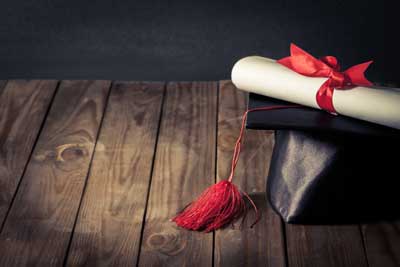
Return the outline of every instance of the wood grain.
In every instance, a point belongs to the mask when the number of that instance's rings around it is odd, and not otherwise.
[[[180,211],[185,205],[196,197],[207,187],[215,182],[215,161],[217,102],[217,84],[213,82],[197,82],[193,83],[174,83],[168,84],[157,148],[144,231],[139,266],[208,266],[212,264],[213,237],[212,232],[208,234],[188,231],[177,227],[170,219]]]
[[[0,94],[1,94],[3,89],[5,86],[7,82],[7,80],[0,80]]]
[[[150,178],[164,88],[164,83],[115,83],[112,89],[101,131],[96,148],[85,195],[75,231],[67,265],[74,266],[132,266],[136,263],[140,244],[140,237]]]
[[[110,85],[109,81],[66,81],[62,82],[51,104],[58,83],[54,81],[0,81],[0,224],[4,222],[0,235],[0,266],[61,266],[65,261],[69,265],[131,265],[154,266],[285,266],[283,234],[286,234],[288,266],[400,266],[400,223],[396,222],[362,225],[363,240],[358,225],[284,225],[282,234],[280,220],[266,203],[264,196],[265,179],[273,143],[271,132],[246,130],[245,142],[234,182],[254,197],[262,213],[262,221],[253,229],[247,229],[254,215],[250,212],[241,231],[237,226],[216,232],[213,248],[213,235],[187,231],[176,227],[169,219],[216,180],[225,179],[229,170],[233,144],[238,134],[239,120],[246,106],[245,93],[235,90],[230,81],[220,82],[219,113],[217,121],[217,84],[213,82],[169,83],[162,113],[161,108],[163,83],[139,83],[119,82],[113,87],[105,116],[102,121]],[[159,116],[162,116],[158,137],[156,137]],[[102,128],[96,145],[100,125]],[[143,230],[142,225],[144,215],[145,223]]]
[[[396,222],[385,222],[373,224],[368,224],[362,225],[362,230],[364,238],[365,245],[368,262],[370,267],[381,267],[379,266],[391,267],[400,266],[400,222],[398,221]]]
[[[242,190],[248,192],[255,202],[261,213],[262,219],[254,228],[250,228],[251,224],[255,218],[254,213],[251,208],[242,228],[239,221],[233,228],[229,227],[215,232],[215,266],[285,266],[285,249],[281,221],[278,215],[268,206],[266,199],[266,178],[268,174],[269,163],[271,158],[274,138],[272,131],[262,131],[246,130],[239,161],[233,181]],[[242,116],[247,107],[247,94],[236,89],[230,81],[221,81],[220,85],[219,102],[217,154],[217,180],[226,179],[229,175],[234,145],[240,131]]]
[[[288,258],[289,266],[368,266],[364,253],[361,235],[358,225],[292,225],[286,224],[286,230],[288,253]]]
[[[30,155],[36,139],[57,85],[57,81],[42,81],[36,80],[28,81],[18,80],[8,81],[7,87],[5,81],[0,81],[0,189],[0,227],[3,223],[6,215]]]
[[[0,265],[5,266],[58,266],[62,264],[70,238],[71,233],[80,201],[98,131],[103,113],[110,83],[106,81],[67,81],[61,83],[32,156],[10,212],[0,237]]]

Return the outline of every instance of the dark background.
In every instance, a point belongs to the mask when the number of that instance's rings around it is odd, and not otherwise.
[[[18,0],[1,2],[0,13],[0,79],[23,78],[51,78],[64,79],[68,78],[146,80],[213,80],[230,78],[230,71],[235,61],[242,57],[255,54],[275,58],[279,58],[289,54],[289,43],[293,42],[316,56],[331,54],[337,56],[345,67],[371,59],[375,60],[367,76],[374,81],[389,83],[399,83],[398,52],[398,9],[388,1],[310,1],[263,1],[259,0],[239,1],[163,1],[145,0],[137,1],[85,0],[81,1],[63,0]]]

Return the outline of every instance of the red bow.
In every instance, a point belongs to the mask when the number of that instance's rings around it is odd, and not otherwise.
[[[316,98],[317,103],[321,109],[325,110],[331,113],[336,113],[333,103],[333,95],[334,89],[340,89],[349,88],[353,86],[370,86],[373,84],[364,77],[364,72],[373,61],[370,61],[353,66],[343,72],[340,72],[340,66],[337,59],[332,56],[324,56],[319,60],[314,57],[292,43],[290,47],[291,56],[280,59],[277,62],[300,74],[311,77],[330,77],[326,82],[322,84],[317,93]]]

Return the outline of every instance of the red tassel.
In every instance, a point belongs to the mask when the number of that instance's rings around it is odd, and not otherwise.
[[[255,211],[256,215],[256,219],[251,227],[255,225],[259,220],[260,218],[258,210],[251,198],[244,192],[240,192],[236,186],[232,182],[234,173],[239,157],[241,147],[241,143],[244,133],[246,119],[249,112],[256,111],[301,107],[296,105],[297,106],[275,106],[250,109],[245,112],[242,118],[242,123],[240,133],[235,145],[231,168],[231,172],[229,177],[227,180],[223,180],[211,186],[202,193],[198,198],[198,199],[188,205],[182,212],[172,219],[179,226],[189,230],[210,232],[225,226],[235,221],[246,214],[247,208],[243,197],[247,198]]]
[[[179,226],[191,230],[209,232],[224,226],[241,217],[245,213],[246,209],[245,203],[238,189],[231,181],[223,180],[205,190],[196,201],[192,202],[184,211],[173,219]]]

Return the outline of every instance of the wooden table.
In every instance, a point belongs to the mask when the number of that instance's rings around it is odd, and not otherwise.
[[[265,202],[265,181],[273,145],[273,132],[247,130],[244,148],[235,178],[236,183],[254,197],[262,212],[262,221],[252,229],[248,227],[254,216],[249,215],[242,229],[238,225],[207,234],[181,230],[169,221],[183,206],[216,181],[227,177],[234,143],[239,130],[241,116],[246,106],[246,94],[235,89],[230,81],[210,82],[143,82],[14,80],[0,83],[0,266],[119,265],[144,266],[400,266],[400,222],[363,225],[341,225],[309,226],[284,224]]]

